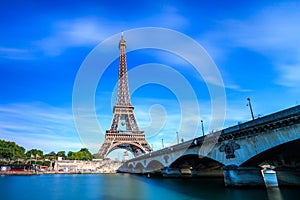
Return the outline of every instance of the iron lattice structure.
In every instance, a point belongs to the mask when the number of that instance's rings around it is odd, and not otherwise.
[[[117,92],[116,103],[113,109],[113,117],[111,126],[110,130],[106,130],[105,140],[99,150],[99,155],[104,158],[112,151],[116,149],[125,149],[128,151],[132,152],[135,157],[142,154],[153,151],[146,140],[144,132],[140,130],[136,121],[133,110],[134,110],[134,106],[131,105],[129,89],[128,82],[127,67],[126,60],[126,42],[123,37],[123,32],[119,43],[120,55],[119,65],[118,84]]]

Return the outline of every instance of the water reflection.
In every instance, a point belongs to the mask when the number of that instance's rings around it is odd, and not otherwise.
[[[154,178],[147,178],[144,176],[139,176],[123,174],[113,174],[109,175],[51,175],[29,176],[6,176],[0,178],[0,189],[1,199],[7,199],[11,200],[20,199],[41,199],[46,200],[59,199],[83,199],[87,200],[91,199],[106,200],[140,200],[161,199],[184,200],[192,200],[196,199],[205,200],[241,200],[257,200],[264,199],[275,200],[298,199],[299,191],[296,189],[281,189],[277,188],[259,189],[232,189],[224,187],[223,179],[176,179]]]
[[[271,188],[267,188],[267,192],[269,200],[283,200],[283,199],[280,189],[277,187],[269,187]]]

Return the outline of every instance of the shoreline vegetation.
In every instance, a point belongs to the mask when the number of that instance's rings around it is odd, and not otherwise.
[[[28,175],[51,174],[109,174],[116,173],[116,170],[121,166],[122,162],[118,160],[112,160],[108,158],[99,158],[98,154],[92,155],[87,148],[83,148],[76,152],[69,151],[66,155],[66,151],[59,151],[56,153],[53,151],[44,155],[43,150],[33,149],[26,151],[25,148],[18,145],[14,142],[0,140],[0,175]]]
[[[42,166],[34,165],[28,165],[18,164],[20,165],[13,164],[7,165],[0,164],[0,175],[31,175],[54,174],[113,174],[117,173],[117,170],[122,163],[118,161],[107,160],[83,162],[78,161],[77,160],[75,164],[73,160],[65,160],[61,162],[57,161],[57,163],[54,168]]]
[[[116,171],[112,172],[85,172],[81,173],[69,172],[58,172],[54,171],[40,172],[27,172],[23,171],[25,172],[0,172],[0,176],[19,176],[36,175],[51,175],[62,174],[60,175],[67,174],[65,175],[70,174],[84,174],[82,175],[87,174],[117,174],[117,172]]]

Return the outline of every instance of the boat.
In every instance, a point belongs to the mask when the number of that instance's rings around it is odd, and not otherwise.
[[[0,165],[0,174],[3,175],[31,175],[36,174],[34,168],[34,166],[30,164],[6,164],[4,165]]]

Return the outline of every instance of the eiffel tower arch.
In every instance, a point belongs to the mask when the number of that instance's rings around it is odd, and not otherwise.
[[[135,157],[152,151],[152,149],[146,140],[145,137],[144,131],[140,130],[136,121],[133,110],[134,110],[134,106],[131,105],[129,89],[128,82],[127,67],[126,60],[126,42],[124,39],[123,32],[119,43],[120,55],[119,61],[118,84],[116,100],[116,103],[113,109],[113,117],[110,129],[106,131],[105,139],[99,150],[98,154],[102,157],[106,157],[109,153],[117,149],[124,149],[131,152]]]

